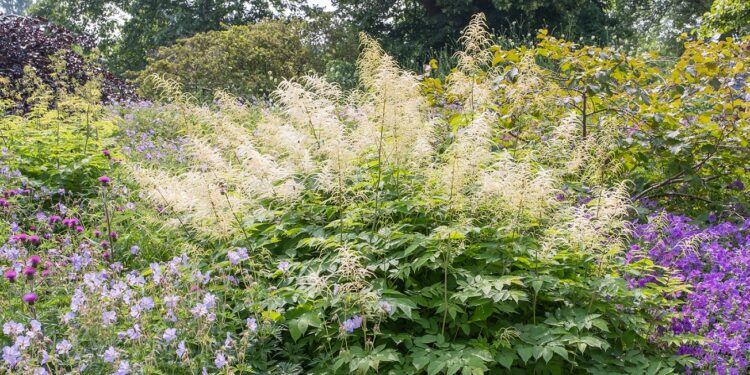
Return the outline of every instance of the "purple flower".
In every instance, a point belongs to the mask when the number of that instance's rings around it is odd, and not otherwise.
[[[35,268],[38,266],[41,261],[41,258],[37,255],[32,255],[29,259],[28,261],[31,266]]]
[[[8,269],[10,270],[5,271],[4,276],[10,283],[15,282],[17,275],[16,271],[12,269]]]
[[[253,332],[257,331],[258,326],[257,323],[256,319],[251,317],[252,318],[248,318],[246,322],[246,325],[249,330]]]
[[[24,302],[30,305],[34,305],[37,302],[38,298],[37,294],[32,292],[24,295],[22,298]]]
[[[36,272],[36,270],[34,267],[28,266],[24,268],[22,272],[27,278],[28,279],[33,279],[34,276]]]
[[[216,368],[220,369],[224,367],[228,364],[228,362],[225,357],[224,353],[220,352],[219,351],[216,355],[214,363],[216,367]]]
[[[360,328],[363,320],[362,319],[359,315],[356,315],[351,318],[347,320],[345,320],[342,324],[342,329],[347,332],[350,333],[359,328]]]
[[[176,339],[176,329],[174,328],[169,328],[167,329],[166,329],[162,337],[167,343],[171,343],[172,341]]]
[[[103,358],[104,362],[111,363],[115,362],[119,357],[119,353],[117,351],[114,347],[110,346],[105,352],[103,355]]]
[[[290,263],[285,261],[278,264],[277,269],[281,271],[282,272],[287,272],[289,269]]]
[[[58,355],[64,355],[68,353],[69,353],[72,348],[72,345],[68,340],[64,339],[63,340],[56,344],[55,348]]]
[[[129,375],[131,371],[131,369],[128,361],[124,360],[119,363],[117,371],[112,375]]]
[[[117,316],[115,311],[105,311],[103,312],[102,313],[102,324],[105,326],[110,326],[116,323],[117,321]]]
[[[740,180],[738,179],[729,184],[727,187],[729,189],[735,190],[742,191],[746,188],[745,187],[744,183]]]
[[[12,369],[21,361],[22,355],[18,349],[15,345],[13,346],[7,346],[3,347],[3,358],[4,362],[8,364],[9,368]]]
[[[109,185],[111,181],[111,179],[107,176],[102,176],[98,178],[98,180],[101,184],[105,185]]]
[[[14,322],[15,321],[10,321],[4,324],[3,325],[3,332],[6,336],[10,336],[13,337],[21,334],[24,332],[24,328],[23,324]]]
[[[228,253],[228,257],[231,264],[236,265],[240,263],[241,261],[249,259],[248,255],[247,250],[246,248],[238,248],[237,251],[229,251]]]
[[[184,358],[187,352],[187,349],[184,341],[180,341],[176,350],[176,353],[179,358]]]

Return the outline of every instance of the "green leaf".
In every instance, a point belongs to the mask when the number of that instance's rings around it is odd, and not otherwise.
[[[516,356],[517,355],[513,352],[507,351],[501,351],[503,352],[498,352],[495,356],[495,361],[499,363],[504,367],[508,369],[510,369],[514,360],[515,360]]]
[[[521,346],[516,349],[519,356],[521,360],[525,363],[529,362],[528,361],[532,356],[534,352],[534,348],[529,346]]]

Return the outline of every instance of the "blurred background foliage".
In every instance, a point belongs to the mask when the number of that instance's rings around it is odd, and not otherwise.
[[[266,73],[272,70],[276,79],[287,78],[296,73],[314,71],[350,88],[356,83],[354,64],[357,53],[357,32],[363,31],[378,38],[389,53],[396,56],[401,64],[418,70],[433,58],[447,66],[461,29],[473,14],[483,12],[487,17],[489,26],[499,38],[498,45],[510,47],[532,43],[537,29],[546,28],[554,36],[588,44],[616,46],[627,51],[659,50],[665,56],[678,57],[684,48],[677,38],[682,32],[705,38],[735,36],[747,33],[750,19],[750,5],[744,0],[537,0],[530,1],[489,0],[335,0],[327,7],[315,6],[303,0],[0,0],[0,13],[39,16],[95,41],[101,60],[108,70],[121,77],[135,79],[147,73],[159,72],[180,79],[174,69],[188,68],[182,75],[199,81],[189,88],[198,96],[217,87],[204,84],[216,80],[219,65],[225,72],[217,82],[224,84],[230,79],[233,93],[243,96],[265,94],[273,79]],[[211,54],[196,54],[193,49],[198,47],[211,49]],[[191,70],[199,66],[207,68],[204,77]],[[293,27],[286,28],[267,20],[277,20]],[[239,69],[259,77],[238,77],[243,74]],[[185,58],[191,54],[199,60],[191,62]],[[243,54],[235,47],[247,48]],[[279,49],[281,40],[286,51]]]

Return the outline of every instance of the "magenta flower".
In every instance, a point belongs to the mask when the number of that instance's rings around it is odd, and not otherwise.
[[[107,149],[103,149],[102,152],[103,155],[109,159],[110,157],[111,159],[111,154],[109,150]]]
[[[84,231],[84,227],[80,226],[76,226],[75,231],[78,233],[82,233]]]
[[[30,305],[34,305],[37,302],[38,298],[37,294],[32,292],[31,293],[25,294],[22,298],[23,301]]]
[[[37,265],[41,263],[41,258],[37,255],[32,255],[28,260],[30,265],[35,268],[37,267]]]
[[[36,272],[36,269],[32,267],[28,266],[23,269],[23,273],[28,279],[32,279],[34,276]]]
[[[102,176],[98,178],[98,181],[104,185],[108,185],[111,181],[109,177],[107,176]]]
[[[9,269],[4,273],[4,277],[10,282],[15,282],[17,275],[16,271],[12,269]]]

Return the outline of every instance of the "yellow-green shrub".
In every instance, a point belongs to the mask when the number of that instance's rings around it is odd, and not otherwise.
[[[230,27],[226,30],[201,33],[189,38],[180,40],[172,46],[159,49],[156,58],[150,60],[149,65],[138,75],[144,96],[153,96],[154,91],[153,86],[148,77],[157,74],[180,83],[184,90],[191,93],[200,99],[211,99],[215,89],[221,89],[241,97],[262,96],[273,90],[283,78],[288,78],[306,73],[312,70],[319,71],[312,46],[307,39],[304,23],[297,21],[265,21],[256,24]]]

